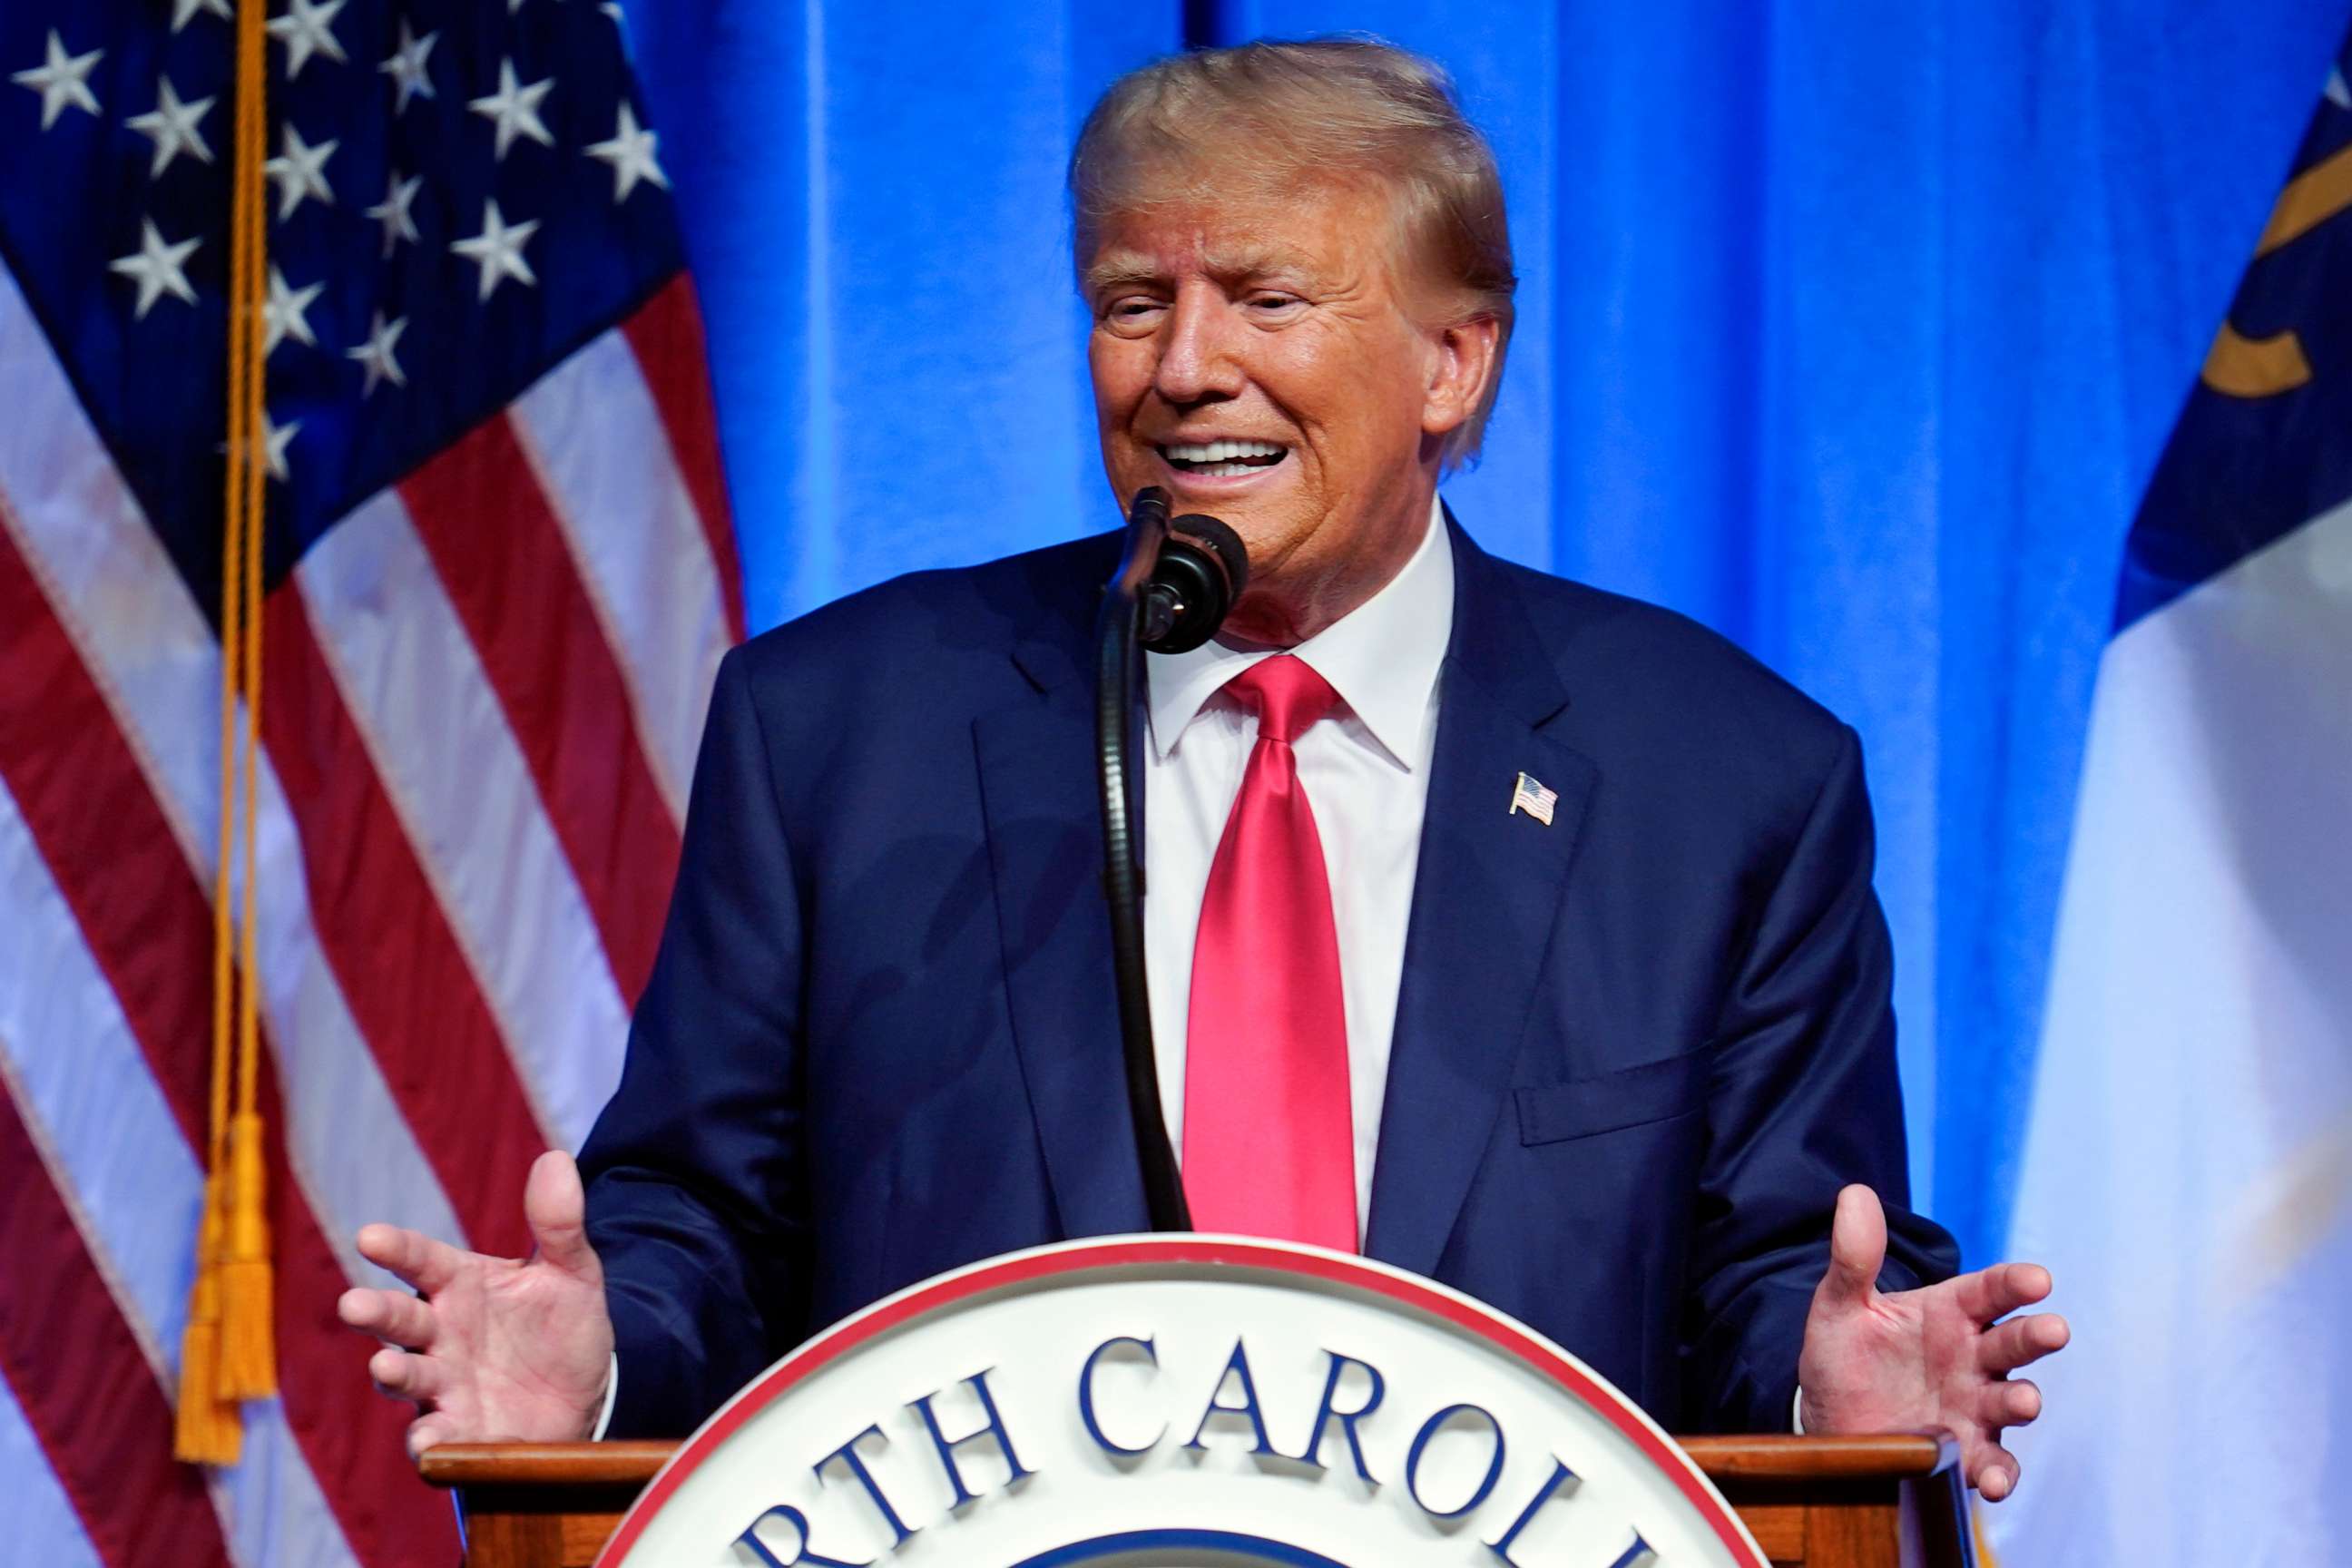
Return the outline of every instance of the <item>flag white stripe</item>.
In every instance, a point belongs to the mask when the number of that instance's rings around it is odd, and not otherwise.
[[[358,1559],[345,1538],[287,1419],[282,1400],[275,1398],[243,1405],[244,1445],[237,1467],[216,1474],[215,1491],[226,1493],[228,1542],[234,1559],[247,1568],[358,1568]]]
[[[1992,1519],[1997,1546],[2012,1568],[2098,1561],[2185,1568],[2210,1563],[2344,1563],[2352,1552],[2335,1451],[2352,1400],[2352,1352],[2339,1305],[2352,1291],[2352,506],[2318,518],[2123,631],[2103,658],[2068,867],[2012,1236],[2015,1251],[2051,1266],[2062,1308],[2083,1328],[2074,1346],[2038,1369],[2048,1413],[2020,1439],[2027,1483]]]
[[[7,1477],[7,1560],[48,1568],[108,1568],[89,1540],[70,1500],[48,1466],[47,1456],[26,1420],[5,1376],[0,1376],[0,1476]]]
[[[211,888],[217,790],[218,643],[96,437],[12,279],[0,268],[0,376],[20,414],[0,421],[0,519],[15,518],[17,543],[40,574],[57,613],[103,689],[203,887]],[[383,1278],[357,1257],[350,1238],[361,1224],[381,1219],[454,1240],[463,1235],[436,1177],[404,1120],[329,968],[311,924],[299,840],[275,771],[264,760],[257,851],[267,896],[258,900],[265,1011],[276,1044],[289,1119],[288,1156],[347,1273]]]
[[[9,792],[0,784],[0,930],[8,932],[7,972],[44,977],[39,986],[0,987],[0,1073],[82,1235],[83,1241],[168,1399],[173,1391],[204,1184],[202,1167],[163,1098],[112,988],[99,970]],[[275,1399],[246,1406],[246,1457],[237,1468],[215,1474],[215,1500],[227,1510],[232,1552],[242,1564],[302,1563],[338,1568],[356,1562]]]
[[[675,820],[680,821],[716,670],[730,639],[722,591],[706,533],[634,353],[617,328],[590,342],[518,399],[510,413],[522,447],[533,463],[629,687],[637,728],[655,777]]]
[[[337,683],[488,1003],[542,1126],[575,1149],[618,1080],[628,1016],[605,959],[600,934],[495,692],[403,502],[389,490],[365,503],[313,546],[294,577]]]
[[[7,973],[41,977],[40,984],[0,987],[0,1063],[26,1118],[67,1183],[64,1195],[90,1228],[103,1236],[113,1286],[133,1309],[125,1317],[160,1379],[168,1379],[183,1325],[202,1197],[203,1172],[158,1085],[108,979],[100,970],[13,797],[0,783],[0,931],[5,931]]]

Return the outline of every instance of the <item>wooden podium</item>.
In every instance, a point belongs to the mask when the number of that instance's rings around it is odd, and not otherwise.
[[[1682,1444],[1738,1510],[1772,1563],[1811,1568],[1973,1568],[1957,1443],[1948,1436],[1812,1437],[1764,1436],[1691,1437]],[[419,1467],[427,1482],[455,1490],[465,1521],[467,1568],[586,1568],[614,1531],[623,1512],[673,1450],[670,1442],[556,1445],[447,1445],[427,1451]]]

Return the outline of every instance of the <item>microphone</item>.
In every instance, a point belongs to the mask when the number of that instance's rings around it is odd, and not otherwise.
[[[1129,1107],[1149,1220],[1154,1230],[1189,1230],[1191,1218],[1161,1107],[1149,1008],[1141,912],[1142,870],[1138,778],[1130,763],[1137,743],[1139,648],[1176,654],[1196,648],[1214,635],[1245,586],[1249,566],[1244,543],[1229,525],[1201,513],[1170,519],[1165,490],[1146,486],[1131,500],[1123,555],[1105,591],[1096,626],[1096,764],[1104,846],[1103,875]]]
[[[1237,533],[1221,520],[1196,512],[1171,520],[1160,552],[1140,596],[1139,642],[1148,649],[1165,654],[1185,653],[1202,646],[1215,634],[1245,588],[1248,574],[1246,549]]]

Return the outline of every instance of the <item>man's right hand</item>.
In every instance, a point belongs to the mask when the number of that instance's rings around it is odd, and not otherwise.
[[[360,1254],[415,1287],[416,1295],[355,1287],[338,1299],[338,1315],[343,1322],[387,1342],[369,1360],[368,1369],[383,1394],[419,1406],[406,1437],[412,1456],[440,1443],[500,1440],[560,1441],[589,1437],[604,1402],[614,1340],[605,1304],[601,1263],[585,1237],[583,1188],[571,1156],[552,1151],[538,1158],[528,1175],[523,1209],[536,1248],[526,1261],[467,1252],[418,1233],[383,1225],[363,1226],[355,1237]]]

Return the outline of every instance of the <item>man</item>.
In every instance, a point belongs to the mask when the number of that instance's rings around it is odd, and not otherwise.
[[[1853,733],[1721,640],[1672,616],[1491,560],[1436,505],[1440,474],[1475,452],[1508,342],[1514,279],[1493,157],[1427,63],[1371,43],[1326,42],[1203,52],[1163,61],[1113,86],[1072,160],[1077,250],[1105,468],[1120,498],[1149,483],[1232,524],[1249,547],[1252,580],[1218,644],[1150,664],[1147,791],[1148,962],[1170,1127],[1202,1225],[1356,1247],[1476,1294],[1560,1341],[1675,1427],[1862,1431],[1947,1425],[1988,1499],[2017,1483],[2000,1431],[2038,1414],[2039,1393],[2008,1373],[2063,1343],[2056,1317],[2001,1318],[2048,1292],[2043,1270],[2014,1264],[1955,1279],[1948,1238],[1904,1211],[1905,1156],[1868,813]],[[753,640],[720,671],[661,959],[637,1014],[624,1081],[583,1152],[588,1192],[560,1153],[541,1159],[524,1200],[539,1247],[528,1262],[484,1258],[378,1226],[359,1245],[423,1293],[349,1292],[343,1319],[390,1342],[369,1363],[384,1390],[422,1406],[410,1441],[684,1432],[768,1362],[839,1315],[936,1271],[1019,1247],[1145,1224],[1123,1089],[1090,773],[1089,624],[1117,541],[1096,538],[971,570],[902,578]]]

